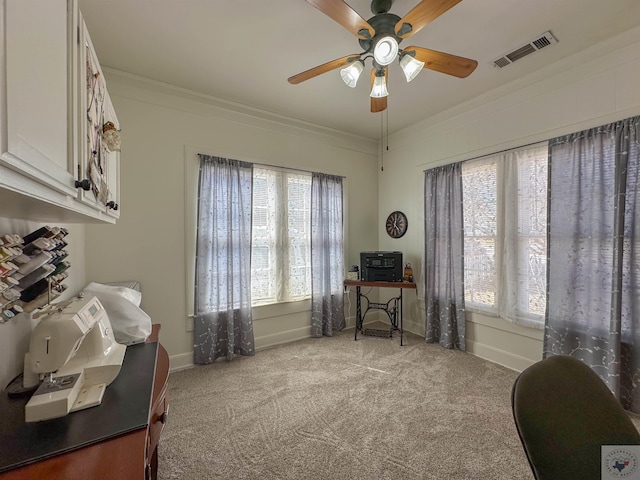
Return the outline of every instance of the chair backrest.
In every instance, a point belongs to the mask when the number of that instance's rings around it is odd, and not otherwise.
[[[515,424],[536,480],[599,480],[601,476],[601,445],[640,445],[640,435],[624,409],[606,385],[590,367],[574,357],[561,355],[550,357],[526,368],[517,378],[512,388],[512,407]]]

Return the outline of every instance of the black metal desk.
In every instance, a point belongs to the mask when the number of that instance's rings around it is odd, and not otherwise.
[[[416,289],[416,283],[404,281],[399,282],[365,281],[355,280],[344,280],[344,287],[356,286],[356,324],[354,340],[357,340],[358,331],[363,331],[363,320],[369,310],[374,309],[382,310],[386,312],[391,323],[391,330],[400,330],[400,344],[403,345],[403,328],[402,305],[403,288]],[[360,293],[363,286],[383,288],[399,288],[399,295],[390,299],[385,303],[380,303],[370,302],[367,296]],[[362,314],[361,298],[365,298],[368,306]]]

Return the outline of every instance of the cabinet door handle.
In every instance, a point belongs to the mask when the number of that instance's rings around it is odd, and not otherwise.
[[[76,180],[75,183],[75,187],[77,188],[81,188],[86,191],[89,191],[91,188],[91,183],[88,179],[84,179],[80,181]]]

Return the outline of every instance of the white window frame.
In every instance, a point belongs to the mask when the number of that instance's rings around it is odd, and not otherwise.
[[[254,164],[254,188],[256,176],[264,174],[275,176],[274,189],[281,203],[275,207],[278,214],[274,214],[276,221],[282,223],[281,227],[276,226],[272,229],[267,228],[265,233],[266,241],[261,243],[268,248],[270,253],[268,257],[270,265],[265,273],[272,276],[271,280],[272,284],[271,296],[258,299],[252,296],[252,307],[279,303],[299,301],[311,298],[311,280],[310,272],[311,264],[310,245],[311,239],[310,210],[312,173],[302,171]],[[288,196],[289,177],[308,177],[309,193],[309,204],[307,232],[308,238],[308,255],[307,262],[304,267],[308,272],[308,283],[306,291],[301,295],[291,294],[290,259],[291,243],[289,243],[290,235],[286,227],[289,223],[289,216],[292,211]],[[255,219],[252,228],[252,249],[256,242]],[[254,259],[252,250],[252,288],[254,287]],[[254,203],[253,209],[254,213],[256,206]],[[267,208],[267,217],[269,209]]]
[[[204,154],[226,158],[237,158],[257,164],[265,161],[265,159],[252,158],[245,155],[239,155],[235,152],[226,152],[200,146],[190,145],[185,145],[183,149],[184,170],[184,257],[186,278],[184,279],[185,291],[185,331],[193,331],[194,302],[195,294],[195,260],[198,204],[197,198],[200,160],[198,154]],[[264,305],[257,307],[252,307],[254,320],[273,318],[280,318],[284,315],[307,312],[311,309],[311,303],[309,299],[298,301]],[[343,179],[343,219],[344,253],[346,260],[349,250],[349,223],[348,178]]]
[[[505,155],[509,153],[524,153],[530,150],[538,150],[537,154],[547,156],[547,142],[534,145],[520,148],[474,160],[469,160],[467,166],[472,166],[471,162],[478,163],[494,163],[496,175],[496,230],[494,250],[494,300],[492,305],[477,303],[465,299],[465,306],[468,310],[499,317],[504,318],[513,322],[537,328],[541,328],[544,322],[544,313],[536,313],[529,310],[525,311],[519,308],[518,301],[515,306],[508,307],[504,293],[506,289],[505,282],[509,281],[511,286],[514,282],[505,278],[505,270],[510,269],[517,276],[519,258],[515,258],[516,265],[508,265],[504,256],[506,237],[506,231],[505,208],[508,202],[520,201],[520,196],[514,199],[506,198],[507,161],[517,161],[504,159]],[[519,246],[528,236],[516,234]],[[544,237],[546,242],[546,231]]]

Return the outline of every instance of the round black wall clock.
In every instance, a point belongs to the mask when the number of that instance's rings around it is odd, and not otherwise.
[[[400,238],[406,233],[408,225],[407,217],[403,212],[399,211],[393,211],[388,217],[386,223],[386,231],[390,237],[395,238]]]

